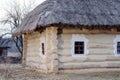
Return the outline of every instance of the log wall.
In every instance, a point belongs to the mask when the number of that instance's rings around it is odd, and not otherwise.
[[[57,27],[49,27],[51,28],[47,28],[46,31],[46,59],[47,71],[48,73],[52,72],[50,73],[58,73],[58,55],[57,51],[58,53],[57,49],[58,51],[57,47],[58,43],[57,38]]]
[[[114,44],[114,40],[116,36],[116,34],[108,33],[100,33],[100,30],[97,34],[97,30],[96,33],[89,33],[88,35],[87,31],[85,34],[83,34],[88,40],[87,48],[88,52],[89,53],[84,56],[80,56],[76,57],[72,56],[71,51],[72,47],[71,49],[71,44],[72,34],[77,34],[81,35],[82,32],[86,32],[84,31],[82,31],[78,29],[63,29],[63,33],[61,35],[58,39],[59,43],[58,49],[59,61],[59,70],[64,72],[66,70],[71,70],[71,72],[73,72],[72,70],[90,69],[95,69],[95,70],[99,68],[100,69],[107,68],[105,69],[110,68],[120,68],[120,56],[115,56],[114,51],[114,47],[113,47],[115,43]]]
[[[58,71],[58,61],[57,46],[58,42],[57,41],[57,28],[55,27],[51,27],[49,28],[48,28],[41,33],[37,32],[32,33],[27,35],[25,35],[24,40],[24,59],[23,57],[25,64],[28,66],[33,68],[31,69],[38,69],[43,72],[48,73],[52,72],[53,73],[57,73]],[[42,45],[40,44],[44,43],[44,53],[45,53],[43,56],[42,51]]]
[[[41,47],[41,39],[44,39],[45,38],[44,34],[45,36],[45,32],[44,32],[41,34],[37,32],[35,33],[34,33],[27,35],[27,46],[26,51],[27,49],[26,60],[26,65],[33,68],[34,69],[38,69],[42,71],[46,70],[45,60],[45,56],[42,54]]]

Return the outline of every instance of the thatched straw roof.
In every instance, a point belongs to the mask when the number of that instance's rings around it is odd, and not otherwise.
[[[44,27],[54,24],[59,24],[59,23],[63,24],[74,25],[76,26],[81,25],[85,26],[92,27],[92,25],[100,25],[115,26],[119,26],[120,24],[120,0],[47,0],[35,8],[32,12],[30,12],[27,16],[22,22],[21,26],[16,30],[17,33],[21,32],[35,30],[37,27],[37,25]]]

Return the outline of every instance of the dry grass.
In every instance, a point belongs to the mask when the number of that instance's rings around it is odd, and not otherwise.
[[[105,73],[100,73],[86,74],[60,74],[56,75],[50,74],[44,74],[39,72],[33,71],[35,70],[30,70],[22,68],[11,68],[13,69],[8,68],[10,69],[0,69],[0,80],[120,80],[120,72]]]

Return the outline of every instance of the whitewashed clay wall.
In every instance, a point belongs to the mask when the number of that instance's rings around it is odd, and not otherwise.
[[[118,71],[119,70],[115,68],[120,68],[120,56],[115,54],[116,42],[116,35],[118,34],[109,34],[109,32],[104,34],[101,33],[96,31],[90,32],[92,33],[85,32],[85,30],[82,31],[78,29],[63,29],[63,33],[59,37],[58,43],[59,43],[58,49],[59,61],[59,72],[68,72],[73,73],[74,71],[72,70],[75,70],[76,73],[81,72],[79,73],[83,72],[84,74],[85,70],[87,72],[91,71],[92,72],[102,71],[106,71],[106,70],[111,68],[112,71],[114,69]],[[76,55],[78,56],[73,55],[73,50],[72,52],[73,47],[72,43],[75,38],[75,35],[78,39],[82,38],[81,39],[85,38],[86,40],[86,48],[85,55]],[[95,34],[93,33],[95,32]],[[120,37],[119,35],[118,37]],[[83,33],[85,34],[82,34]],[[119,39],[120,41],[120,38]],[[82,71],[79,71],[80,70]]]

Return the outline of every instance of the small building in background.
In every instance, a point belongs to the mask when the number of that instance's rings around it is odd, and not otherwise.
[[[14,63],[18,63],[20,61],[21,55],[17,48],[15,43],[12,38],[0,38],[0,63],[6,63],[4,62]],[[8,62],[8,60],[9,60],[9,61]]]

